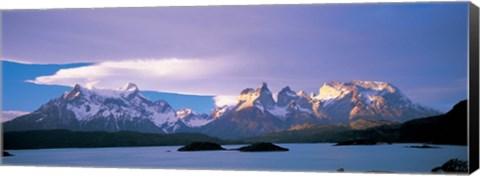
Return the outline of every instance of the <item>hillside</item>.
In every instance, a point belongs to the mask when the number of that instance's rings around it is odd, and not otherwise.
[[[113,132],[75,132],[67,130],[38,130],[38,131],[4,132],[4,149],[30,149],[53,148],[85,148],[108,147],[145,146],[156,146],[179,145],[184,145],[196,141],[212,142],[224,144],[228,143],[232,143],[232,141],[227,141],[197,133],[156,134],[133,132],[129,131]]]
[[[359,120],[351,122],[347,124],[329,125],[307,124],[294,127],[288,130],[270,133],[250,138],[243,139],[247,142],[267,141],[281,143],[293,143],[338,142],[352,140],[362,139],[379,142],[392,143],[423,143],[442,144],[467,145],[467,99],[458,103],[448,112],[442,115],[435,116],[411,120],[401,124],[384,121],[377,121]]]

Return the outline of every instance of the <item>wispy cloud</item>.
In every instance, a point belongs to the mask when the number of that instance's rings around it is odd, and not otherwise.
[[[24,115],[29,113],[30,112],[18,111],[2,111],[2,116],[1,121],[4,122],[11,120],[19,116]]]
[[[32,62],[24,61],[20,59],[16,59],[4,58],[0,57],[1,62],[2,61],[6,61],[18,63],[23,64],[33,64]]]

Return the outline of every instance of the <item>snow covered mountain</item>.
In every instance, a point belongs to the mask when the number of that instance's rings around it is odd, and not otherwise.
[[[5,131],[15,131],[45,129],[65,129],[87,131],[120,131],[124,130],[144,132],[165,133],[171,133],[183,128],[186,128],[193,123],[186,124],[183,122],[194,122],[186,119],[196,119],[188,117],[179,118],[173,108],[166,102],[161,100],[153,102],[141,95],[137,86],[133,83],[129,83],[123,87],[117,90],[98,89],[94,88],[88,89],[77,84],[71,91],[64,93],[61,97],[54,99],[43,105],[37,110],[29,114],[17,118],[4,124]],[[197,127],[200,122],[196,122]],[[206,124],[206,121],[201,124]]]
[[[440,112],[414,103],[396,87],[386,82],[366,81],[352,81],[346,83],[332,82],[326,83],[321,87],[317,96],[312,97],[314,107],[313,110],[319,115],[327,118],[334,122],[350,122],[358,119],[377,120],[385,120],[397,122],[402,122],[416,118],[440,114]]]
[[[194,128],[203,126],[211,122],[216,119],[214,117],[208,114],[198,114],[194,112],[190,109],[179,109],[181,110],[177,110],[176,114],[177,116],[186,126]]]
[[[161,100],[153,102],[144,97],[135,84],[130,83],[117,90],[87,88],[77,85],[71,90],[43,105],[37,110],[4,123],[4,131],[40,130],[45,129],[65,129],[85,131],[120,131],[125,130],[142,132],[163,133],[186,132],[201,132],[213,136],[225,138],[235,138],[253,136],[271,132],[286,130],[302,124],[325,124],[348,123],[359,120],[401,122],[420,117],[424,117],[441,114],[437,111],[414,103],[396,87],[388,83],[371,81],[352,81],[347,83],[333,82],[325,83],[319,90],[318,94],[312,93],[308,94],[304,91],[297,92],[286,86],[278,92],[276,102],[266,83],[262,83],[257,89],[247,88],[240,92],[237,105],[217,107],[209,114],[198,114],[189,109],[183,109],[176,111],[166,102]]]
[[[416,118],[430,116],[440,114],[440,112],[414,103],[397,88],[388,83],[371,81],[352,81],[344,83],[335,82],[325,83],[320,89],[318,95],[311,93],[309,97],[305,91],[294,92],[289,86],[285,87],[278,93],[276,103],[274,100],[271,92],[265,83],[256,89],[248,88],[241,91],[237,105],[227,108],[223,113],[222,117],[205,126],[203,132],[208,134],[225,138],[232,138],[252,136],[275,131],[285,130],[294,126],[309,123],[329,124],[342,123],[349,123],[360,119],[367,120],[373,120],[397,122],[402,122]]]

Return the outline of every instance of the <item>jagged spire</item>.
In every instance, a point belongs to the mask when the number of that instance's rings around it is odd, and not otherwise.
[[[139,90],[136,84],[129,82],[125,85],[125,86],[120,89],[120,90],[127,91],[137,91]]]
[[[268,86],[266,82],[262,82],[262,84],[258,89],[257,87],[257,91],[263,92],[264,91],[269,91]]]
[[[71,89],[73,90],[71,90],[65,94],[64,94],[63,98],[66,99],[72,99],[80,95],[81,93],[82,95],[82,91],[83,87],[81,85],[77,84]]]

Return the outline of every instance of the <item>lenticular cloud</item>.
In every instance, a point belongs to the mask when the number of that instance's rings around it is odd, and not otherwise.
[[[240,65],[232,62],[223,62],[218,59],[185,59],[171,58],[169,59],[141,59],[118,61],[107,61],[88,66],[64,69],[59,70],[55,74],[37,77],[33,80],[26,81],[37,84],[71,86],[78,84],[88,87],[107,88],[114,89],[128,82],[133,82],[140,86],[140,90],[146,90],[198,95],[237,95],[238,89],[246,86],[244,82],[240,81],[234,77],[236,72],[241,68]]]

